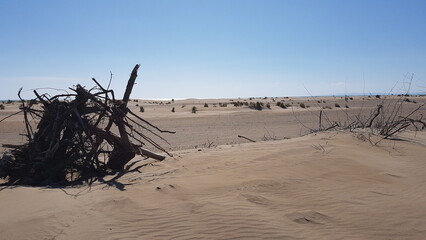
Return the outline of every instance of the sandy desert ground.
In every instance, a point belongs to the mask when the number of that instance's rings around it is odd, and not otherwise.
[[[425,239],[426,230],[426,132],[405,131],[400,140],[384,140],[375,146],[359,137],[359,133],[335,131],[308,134],[310,130],[318,127],[318,116],[321,108],[329,106],[333,109],[323,109],[330,121],[348,122],[359,113],[369,114],[381,100],[374,97],[355,97],[347,102],[340,97],[314,98],[239,99],[181,100],[175,102],[144,100],[133,102],[130,108],[137,112],[142,105],[145,111],[138,114],[160,127],[177,131],[175,135],[164,135],[171,144],[165,146],[175,155],[161,162],[135,157],[133,167],[144,165],[139,171],[126,174],[116,181],[68,188],[49,188],[20,186],[4,188],[0,191],[0,239]],[[23,132],[22,116],[16,115],[0,123],[0,143],[21,143],[26,139],[18,134]],[[260,101],[271,104],[271,108],[258,111],[244,107],[233,107],[232,101]],[[424,97],[411,97],[404,105],[403,111],[409,113],[426,101]],[[0,119],[17,110],[19,104],[15,103],[0,111]],[[275,103],[281,100],[294,106],[286,109],[279,108]],[[242,135],[257,141],[252,143],[237,136]],[[423,106],[417,113],[425,115],[426,110]],[[194,105],[198,110],[195,115],[190,112]],[[300,102],[311,107],[301,109]],[[220,107],[218,102],[227,103],[227,107]],[[342,108],[335,108],[337,102]]]

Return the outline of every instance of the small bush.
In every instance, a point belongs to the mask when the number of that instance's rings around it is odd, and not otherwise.
[[[9,99],[6,103],[6,104],[10,104],[14,102],[10,100]]]
[[[253,109],[261,111],[262,109],[263,104],[259,102],[253,103],[255,102],[250,102],[249,107],[251,109]]]
[[[171,111],[171,112],[175,112],[175,107],[173,107]]]
[[[205,102],[204,107],[208,107],[208,104],[206,103]]]
[[[233,105],[236,107],[240,107],[244,105],[245,103],[238,101],[237,102],[233,102]]]
[[[379,99],[381,98],[381,95],[375,95],[376,98]]]
[[[144,112],[144,107],[142,106],[140,106],[140,112]]]
[[[186,105],[182,105],[181,108],[185,108]]]
[[[192,112],[194,115],[197,111],[197,109],[194,105],[192,108]]]
[[[256,102],[255,109],[261,111],[262,110],[262,106],[263,104],[259,102]]]
[[[6,107],[2,104],[0,104],[0,110],[4,110],[5,108]]]
[[[305,104],[304,103],[300,103],[299,106],[302,108],[306,108]]]
[[[345,108],[349,108],[349,107],[346,103]]]
[[[321,108],[325,109],[332,109],[332,107],[328,106],[325,106]]]
[[[277,102],[276,104],[277,106],[282,108],[285,109],[287,108],[285,104],[282,102]]]
[[[340,105],[337,103],[335,103],[335,107],[340,108]]]
[[[222,107],[227,107],[227,103],[219,103],[219,106]]]
[[[268,103],[267,102],[266,107],[269,109],[271,109],[271,105]]]

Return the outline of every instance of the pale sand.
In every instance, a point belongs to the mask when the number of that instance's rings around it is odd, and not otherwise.
[[[169,106],[148,105],[144,116],[154,123],[173,130],[184,129],[185,133],[172,136],[173,143],[181,139],[184,143],[177,147],[180,151],[174,152],[175,158],[167,158],[164,162],[142,161],[135,166],[148,163],[139,173],[135,172],[123,176],[114,186],[96,183],[90,188],[83,186],[76,188],[57,189],[22,187],[11,188],[0,191],[0,239],[424,239],[426,231],[426,132],[406,132],[403,137],[411,141],[382,141],[379,146],[373,146],[367,141],[361,141],[351,133],[331,132],[310,135],[285,140],[248,143],[234,135],[241,134],[259,140],[264,136],[264,127],[274,129],[269,131],[281,138],[288,132],[294,132],[294,137],[299,135],[300,125],[297,121],[280,122],[291,117],[292,111],[275,108],[260,112],[231,106],[200,111],[196,114],[190,114],[191,103],[186,102],[186,111],[169,117]],[[19,115],[0,124],[2,143],[19,142],[23,140],[15,134],[23,131]],[[205,148],[201,146],[207,135],[216,137],[217,142],[231,144]],[[297,114],[306,114],[303,120],[309,119],[308,113],[315,110],[296,109]],[[319,120],[312,114],[312,126]],[[244,120],[249,116],[254,121]],[[238,119],[240,124],[231,124]],[[124,187],[125,191],[121,191],[116,188]],[[190,141],[183,138],[193,136]],[[182,103],[175,101],[175,107]],[[0,112],[2,117],[8,112]]]

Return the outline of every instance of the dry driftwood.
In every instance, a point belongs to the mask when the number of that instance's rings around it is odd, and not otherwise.
[[[20,97],[20,90],[18,95],[22,102],[21,111],[24,115],[27,143],[20,145],[2,145],[10,149],[10,153],[5,154],[0,160],[0,178],[6,178],[9,183],[32,185],[65,185],[87,181],[91,182],[99,177],[122,170],[127,163],[137,154],[153,158],[162,161],[165,157],[143,148],[146,143],[153,146],[164,153],[170,155],[157,141],[167,142],[159,133],[173,133],[175,132],[161,130],[131,111],[127,106],[137,75],[139,65],[136,65],[131,74],[124,96],[122,100],[116,100],[113,90],[106,89],[93,79],[98,87],[88,90],[79,85],[71,89],[73,94],[57,95],[49,98],[47,94],[40,95],[36,90],[34,93],[36,97],[29,104]],[[34,102],[39,102],[42,107],[35,107]],[[38,123],[34,131],[32,121]],[[114,133],[114,129],[118,130],[118,135]]]
[[[247,140],[251,142],[257,142],[247,137],[240,135],[237,136],[240,138],[242,138]]]

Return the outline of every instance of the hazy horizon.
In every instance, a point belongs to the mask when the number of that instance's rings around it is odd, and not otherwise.
[[[171,1],[67,1],[0,1],[0,29],[2,33],[0,40],[0,99],[16,99],[19,88],[24,87],[23,97],[29,99],[34,98],[30,89],[41,88],[67,89],[78,83],[91,89],[95,84],[90,80],[94,76],[102,85],[109,85],[110,71],[114,74],[111,86],[118,96],[122,95],[131,70],[135,64],[141,64],[138,80],[131,97],[143,99],[162,98],[225,98],[275,96],[327,96],[355,93],[403,93],[408,90],[413,93],[426,93],[426,2],[414,0],[408,1],[340,1],[336,0],[318,1],[278,1],[273,0],[197,1],[193,0]]]
[[[391,94],[384,92],[376,92],[374,93],[370,93],[366,94],[358,93],[336,94],[332,95],[316,95],[312,96],[308,95],[292,96],[291,95],[287,96],[247,96],[243,97],[237,96],[231,97],[211,98],[207,97],[201,98],[190,97],[184,98],[164,97],[156,98],[130,98],[133,99],[151,101],[169,101],[176,100],[174,101],[185,100],[196,100],[217,99],[222,100],[231,99],[247,99],[251,98],[255,99],[270,98],[311,98],[334,97],[345,97],[345,96],[349,97],[372,96],[378,95],[385,96],[397,96],[401,94],[406,94],[404,93],[391,93]],[[409,93],[410,96],[425,96],[426,93],[422,92]],[[16,102],[21,101],[17,98],[5,99],[0,99],[0,102],[5,102],[10,100]],[[34,97],[29,98],[25,98],[22,100],[27,100],[36,99],[35,95]],[[121,99],[119,96],[117,99]]]

